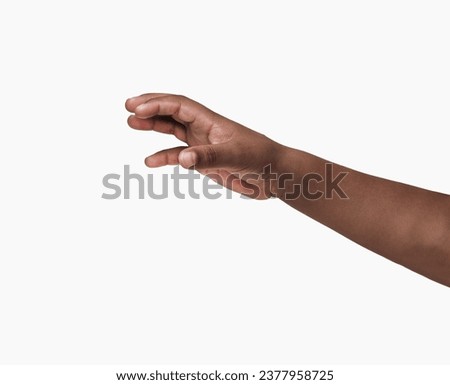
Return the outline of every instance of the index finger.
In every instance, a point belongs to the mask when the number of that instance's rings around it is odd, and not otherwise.
[[[138,105],[134,111],[137,118],[144,119],[151,118],[155,116],[170,116],[175,120],[187,126],[197,126],[197,125],[203,129],[210,129],[214,121],[215,113],[204,106],[186,97],[179,95],[165,95],[163,96],[152,97],[142,104]]]
[[[134,112],[136,107],[156,97],[166,96],[170,94],[164,93],[147,93],[139,96],[133,97],[130,98],[126,100],[125,107],[129,112]]]

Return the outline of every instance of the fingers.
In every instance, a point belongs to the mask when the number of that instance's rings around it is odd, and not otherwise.
[[[194,167],[197,169],[205,171],[209,169],[232,168],[239,162],[239,158],[236,156],[236,152],[229,143],[224,143],[220,144],[195,146],[191,147],[181,146],[160,151],[146,158],[145,162],[148,167],[158,167],[168,165],[174,165],[179,164],[183,167],[188,169]]]
[[[174,135],[178,139],[185,142],[187,141],[185,127],[179,123],[171,119],[166,119],[162,117],[158,117],[146,119],[142,119],[138,118],[134,115],[130,115],[128,119],[128,125],[133,128],[139,130],[150,130],[156,131],[162,133]]]
[[[178,158],[181,151],[187,148],[183,146],[167,149],[160,151],[150,156],[145,159],[145,164],[149,167],[159,167],[167,165],[175,165],[179,164]]]
[[[152,99],[153,98],[170,95],[169,94],[163,93],[146,93],[148,94],[139,95],[141,96],[132,97],[126,100],[125,107],[129,112],[134,112],[136,107]]]
[[[202,169],[216,168],[233,167],[239,162],[239,158],[234,146],[228,143],[220,143],[222,144],[204,145],[191,147],[181,152],[179,156],[179,162],[182,167],[187,168],[194,167],[201,170]]]
[[[143,98],[138,100],[145,102],[134,107],[134,101],[130,103],[130,108],[134,108],[134,110],[136,117],[143,119],[151,118],[157,116],[170,116],[175,120],[187,126],[196,126],[206,131],[209,131],[213,123],[216,114],[204,106],[194,101],[183,96],[175,95],[160,95],[155,97],[151,96],[149,99]]]

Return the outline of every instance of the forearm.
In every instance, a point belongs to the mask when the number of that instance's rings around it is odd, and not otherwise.
[[[338,232],[357,243],[393,261],[450,287],[450,196],[372,176],[338,165],[304,152],[284,147],[281,155],[275,166],[275,172],[277,179],[275,194],[289,205]],[[334,178],[340,182],[334,192],[330,185]],[[287,172],[288,176],[279,177]]]

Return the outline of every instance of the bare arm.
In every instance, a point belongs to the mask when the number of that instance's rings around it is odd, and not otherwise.
[[[146,158],[147,167],[156,167],[172,164],[179,164],[186,168],[193,168],[233,190],[257,199],[263,199],[276,196],[291,206],[363,246],[418,273],[450,287],[450,196],[372,176],[343,167],[302,151],[283,146],[252,130],[228,119],[183,96],[152,93],[127,100],[126,107],[132,114],[127,121],[131,127],[140,130],[151,130],[176,136],[186,145],[160,151]]]
[[[304,152],[286,148],[277,167],[277,173],[292,173],[295,177],[295,181],[288,182],[284,188],[277,188],[276,194],[289,205],[363,246],[389,259],[438,282],[450,286],[450,196],[369,175],[340,166]],[[300,183],[305,175],[320,175],[324,181],[309,183],[311,197],[304,193],[291,199],[293,183]],[[338,184],[336,191],[331,191],[333,178]],[[339,197],[344,193],[347,198]]]

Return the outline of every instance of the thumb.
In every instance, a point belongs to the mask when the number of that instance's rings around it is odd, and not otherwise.
[[[185,168],[190,168],[194,167],[199,169],[229,167],[234,165],[238,160],[233,146],[227,143],[222,143],[220,144],[201,145],[190,147],[180,152],[178,159],[180,165]]]

